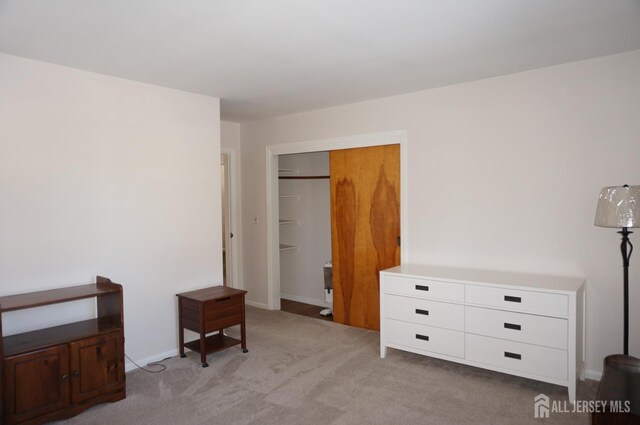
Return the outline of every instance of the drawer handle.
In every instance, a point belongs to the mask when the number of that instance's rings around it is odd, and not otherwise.
[[[419,309],[415,309],[415,313],[417,314],[426,315],[428,316],[429,315],[429,311],[427,310]]]
[[[505,351],[504,354],[505,357],[514,359],[521,360],[521,354],[514,353],[508,352]]]
[[[225,301],[231,299],[230,295],[229,297],[227,297],[216,299],[216,302],[220,302]]]
[[[422,335],[418,334],[415,335],[416,339],[427,341],[429,341],[429,336]]]
[[[520,331],[521,329],[521,325],[514,324],[508,323],[504,323],[504,328],[509,329]]]
[[[521,303],[521,297],[509,296],[504,295],[504,301],[510,302]]]
[[[424,291],[429,291],[429,286],[421,285],[415,285],[415,289],[417,290]]]

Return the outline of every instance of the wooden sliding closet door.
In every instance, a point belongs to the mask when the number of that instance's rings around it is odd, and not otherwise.
[[[379,271],[400,264],[399,238],[400,234],[400,148],[398,144],[330,151],[330,172],[333,276],[334,300],[334,321],[345,324],[379,331]]]

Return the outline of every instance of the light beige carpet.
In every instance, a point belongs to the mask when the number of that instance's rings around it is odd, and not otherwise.
[[[553,400],[567,400],[566,388],[389,349],[387,359],[379,359],[379,333],[277,311],[268,311],[247,307],[248,353],[244,355],[238,346],[208,356],[209,368],[201,368],[197,353],[189,353],[186,359],[173,358],[165,362],[168,370],[157,375],[138,370],[127,374],[127,398],[120,402],[97,406],[63,423],[88,424],[278,424],[497,424],[588,423],[588,415],[583,413],[551,413],[550,419],[534,419],[533,398],[540,393],[545,393]],[[578,387],[578,399],[592,399],[597,389],[597,382],[587,380]],[[239,331],[231,327],[228,333],[235,336]]]

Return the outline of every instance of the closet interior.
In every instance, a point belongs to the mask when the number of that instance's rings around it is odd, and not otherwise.
[[[331,216],[329,166],[329,152],[314,152],[308,153],[282,155],[278,156],[279,186],[280,285],[282,306],[300,303],[318,307],[317,315],[322,308],[330,307],[331,294],[325,291],[325,269],[331,261]]]

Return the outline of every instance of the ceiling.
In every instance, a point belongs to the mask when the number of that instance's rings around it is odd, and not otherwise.
[[[640,0],[0,0],[0,52],[222,98],[222,119],[244,121],[287,114],[421,90],[621,52],[640,49]]]

